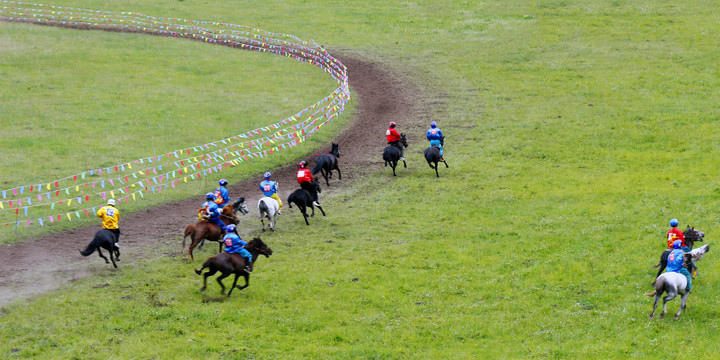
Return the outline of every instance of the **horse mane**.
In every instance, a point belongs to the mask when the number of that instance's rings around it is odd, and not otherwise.
[[[232,203],[233,208],[236,210],[237,210],[240,204],[245,201],[245,198],[243,197],[239,197],[237,200]]]
[[[247,249],[260,247],[264,245],[264,243],[259,237],[255,237],[244,247]]]

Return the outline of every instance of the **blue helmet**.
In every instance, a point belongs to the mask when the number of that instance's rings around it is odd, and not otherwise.
[[[207,192],[209,193],[206,193],[205,197],[210,200],[214,199],[214,194],[211,192]]]
[[[681,245],[682,245],[682,241],[680,240],[675,240],[673,243],[673,248],[676,249],[680,249]]]
[[[234,224],[230,224],[226,226],[226,228],[227,232],[231,232],[235,231],[236,227],[236,225]]]
[[[671,219],[670,222],[669,221],[671,227],[675,227],[678,226],[679,223],[677,219]]]
[[[228,181],[225,179],[221,179],[220,181],[219,179],[219,184],[220,186],[224,186],[228,184]]]
[[[432,121],[430,125],[431,125],[432,128],[436,128],[437,125],[435,121]]]
[[[264,179],[266,179],[266,180],[271,178],[271,174],[270,172],[266,172],[264,175]]]

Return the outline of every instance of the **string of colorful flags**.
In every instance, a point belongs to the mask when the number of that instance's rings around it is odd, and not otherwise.
[[[109,198],[128,203],[174,188],[180,184],[199,179],[255,159],[261,159],[296,146],[305,141],[324,125],[341,114],[350,98],[346,67],[312,40],[304,41],[290,35],[270,32],[246,26],[214,22],[148,16],[130,12],[117,13],[10,1],[0,1],[0,20],[86,29],[97,29],[155,34],[190,39],[247,50],[266,52],[287,57],[320,67],[340,85],[331,94],[291,116],[269,125],[243,132],[230,137],[110,166],[88,170],[59,179],[17,186],[0,191],[0,225],[38,225],[95,216],[95,210]],[[13,221],[3,220],[9,215],[14,217]]]

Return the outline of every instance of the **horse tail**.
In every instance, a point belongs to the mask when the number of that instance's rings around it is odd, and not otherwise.
[[[663,291],[663,290],[665,286],[665,277],[661,276],[659,277],[658,277],[654,285],[655,290],[651,293],[646,293],[643,295],[650,296],[655,296],[659,291]]]
[[[267,205],[264,200],[260,200],[259,204],[258,205],[260,211],[263,212],[268,212],[269,210],[268,206]]]
[[[88,245],[85,250],[80,250],[80,254],[84,256],[88,256],[94,253],[95,251],[99,246],[99,243],[97,235]]]
[[[288,196],[288,200],[287,198],[289,208],[292,209],[292,205],[294,201],[295,197],[295,193],[293,192]]]
[[[647,293],[643,294],[646,296],[650,296],[651,297],[656,295],[657,291],[656,289],[655,291],[654,291],[651,293]]]
[[[203,263],[201,269],[195,269],[196,274],[201,275],[203,270],[206,268],[207,268],[211,267],[212,263],[215,258],[214,256],[209,258]]]
[[[324,158],[325,157],[321,156],[316,160],[316,164],[313,168],[311,172],[312,175],[314,175],[318,173],[322,169],[324,162]]]
[[[195,224],[189,224],[185,229],[183,238],[182,243],[182,249],[185,249],[186,242],[186,238],[194,233],[195,228]]]

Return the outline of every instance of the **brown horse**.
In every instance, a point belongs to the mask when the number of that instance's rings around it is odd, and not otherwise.
[[[204,273],[203,286],[199,291],[204,291],[207,286],[207,278],[215,274],[219,271],[222,273],[216,280],[220,285],[222,289],[221,294],[224,294],[225,290],[222,280],[231,274],[235,274],[233,284],[228,294],[229,297],[234,288],[243,289],[249,286],[249,279],[250,273],[244,270],[246,263],[245,258],[238,254],[221,253],[207,259],[200,270],[194,269],[198,275],[202,275],[202,271],[208,267],[208,271]],[[259,255],[263,255],[268,258],[274,252],[260,238],[256,237],[244,247],[252,254],[251,271]],[[238,278],[242,275],[245,280],[245,286],[237,286]]]
[[[213,223],[205,222],[197,222],[199,223],[189,225],[185,228],[182,246],[183,250],[185,249],[186,239],[189,235],[192,241],[189,247],[187,255],[182,259],[185,260],[189,259],[194,260],[193,251],[198,244],[202,244],[205,240],[216,241],[219,243],[219,252],[222,252],[222,248],[223,244],[222,239],[223,234],[219,226]],[[231,204],[226,205],[222,210],[221,219],[225,224],[236,224],[240,221],[235,212],[240,211],[244,216],[249,212],[244,197],[241,197]]]

